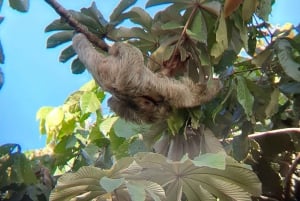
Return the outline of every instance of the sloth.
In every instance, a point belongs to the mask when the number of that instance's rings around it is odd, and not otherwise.
[[[72,45],[80,60],[92,75],[96,82],[103,90],[109,92],[112,96],[107,102],[112,111],[126,120],[138,123],[154,123],[158,121],[166,119],[174,109],[183,108],[189,108],[201,105],[209,101],[217,95],[221,88],[220,80],[214,80],[210,86],[203,83],[195,83],[188,78],[184,77],[179,80],[165,76],[161,74],[153,72],[145,66],[143,54],[139,49],[127,43],[121,42],[114,43],[109,49],[108,54],[104,54],[96,50],[94,47],[83,34],[79,33],[74,36],[72,40]]]

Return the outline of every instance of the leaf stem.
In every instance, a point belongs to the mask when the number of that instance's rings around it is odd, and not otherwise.
[[[253,68],[239,71],[233,72],[232,76],[233,75],[247,72],[252,72],[253,71],[263,69],[260,67],[255,67],[257,68]]]
[[[196,13],[197,9],[198,11],[198,6],[194,6],[192,11],[189,17],[186,22],[184,27],[178,40],[175,47],[171,57],[170,62],[171,64],[174,61],[179,48],[179,46],[184,37],[185,37],[186,33],[187,30],[193,18]]]

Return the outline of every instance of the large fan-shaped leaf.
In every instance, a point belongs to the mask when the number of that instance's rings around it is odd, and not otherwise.
[[[260,183],[256,175],[249,169],[230,158],[223,153],[207,156],[200,156],[197,160],[198,165],[196,167],[190,159],[180,162],[171,162],[161,155],[152,153],[140,153],[132,158],[124,158],[120,160],[109,170],[103,170],[93,167],[82,167],[78,172],[66,174],[59,178],[57,186],[51,194],[50,201],[63,200],[71,200],[79,197],[85,201],[95,198],[99,199],[109,193],[118,195],[115,196],[125,198],[122,200],[162,200],[166,197],[166,200],[180,200],[183,194],[190,200],[213,200],[216,196],[222,200],[251,200],[250,195],[258,196],[260,193]],[[222,168],[220,168],[209,160],[210,156],[222,164]],[[163,185],[166,190],[166,195],[162,187]]]
[[[292,47],[288,40],[286,39],[281,39],[276,42],[276,45],[277,55],[279,59],[279,61],[286,74],[290,77],[299,82],[300,82],[300,63],[295,62],[292,57]]]
[[[212,168],[205,164],[208,157],[199,157],[198,161],[203,160],[202,166],[196,167],[191,160],[188,159],[183,162],[166,162],[166,160],[163,156],[156,154],[138,154],[135,158],[138,164],[142,167],[141,176],[147,178],[151,178],[151,180],[161,185],[166,186],[166,194],[167,198],[172,197],[172,200],[180,200],[181,192],[192,199],[196,195],[191,195],[188,193],[200,193],[198,197],[201,197],[202,194],[205,194],[207,198],[213,198],[206,193],[208,192],[212,195],[221,198],[227,198],[225,200],[251,200],[250,194],[255,195],[260,195],[261,191],[260,183],[256,175],[249,169],[223,154],[219,155],[223,157],[223,161],[225,169]],[[198,184],[199,190],[195,192],[195,188]],[[178,197],[173,197],[175,193]]]
[[[133,160],[132,158],[123,158],[116,163],[110,170],[102,170],[98,168],[89,166],[80,168],[76,173],[68,173],[59,178],[56,188],[52,192],[50,196],[50,201],[60,201],[75,200],[79,199],[85,201],[89,201],[93,199],[103,200],[108,194],[112,194],[122,200],[145,200],[137,195],[144,195],[147,201],[154,200],[161,201],[165,196],[163,188],[159,185],[151,181],[137,180],[134,179],[134,175],[138,173],[141,169]]]
[[[118,188],[125,182],[124,178],[116,179],[112,179],[108,178],[105,176],[100,179],[100,184],[106,191],[110,193],[117,189]]]

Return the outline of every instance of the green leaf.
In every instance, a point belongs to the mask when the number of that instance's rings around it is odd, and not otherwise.
[[[47,114],[46,119],[46,127],[50,128],[51,127],[55,127],[61,125],[64,118],[64,113],[61,107],[57,107],[53,109]]]
[[[57,31],[66,30],[73,30],[73,29],[69,24],[64,21],[60,19],[57,19],[55,20],[48,25],[45,29],[45,32]]]
[[[12,180],[17,183],[33,184],[37,182],[36,179],[36,177],[31,167],[30,161],[29,161],[23,153],[14,153],[12,157],[13,161],[12,168],[12,172],[15,173],[16,178],[15,179],[17,180]]]
[[[3,155],[9,154],[9,155],[13,153],[14,152],[20,153],[21,151],[21,146],[19,144],[7,143],[8,144],[4,144],[0,146],[0,157],[5,156]]]
[[[82,111],[82,114],[91,113],[92,113],[99,109],[100,107],[100,102],[95,94],[96,93],[90,92],[86,92],[81,96],[80,101],[80,107]]]
[[[100,153],[99,152],[100,148],[94,144],[89,144],[83,149],[82,150],[85,154],[85,159],[89,165],[94,165],[95,161],[99,158]]]
[[[70,135],[72,136],[69,136],[66,142],[66,144],[64,148],[67,149],[71,149],[75,147],[78,142],[77,143],[77,139],[74,135]]]
[[[99,185],[99,180],[106,175],[104,171],[99,168],[94,167],[90,166],[86,166],[80,168],[77,172],[73,173],[68,173],[61,176],[58,181],[56,189],[51,192],[49,199],[51,201],[68,201],[78,199],[79,194],[81,200],[86,200],[86,201],[95,199],[99,196],[107,192]]]
[[[275,88],[271,94],[270,101],[265,110],[266,117],[269,118],[271,117],[278,112],[279,104],[279,99],[280,93],[278,88]]]
[[[254,57],[251,61],[251,63],[256,65],[258,67],[264,66],[264,64],[268,63],[268,59],[269,61],[272,57],[272,50],[269,48],[267,48],[261,52]]]
[[[71,45],[69,46],[62,51],[59,58],[59,61],[64,63],[66,62],[71,58],[76,55],[75,51],[74,50]]]
[[[4,74],[1,69],[0,67],[0,89],[1,89],[4,83]]]
[[[132,200],[133,201],[138,201],[145,200],[146,196],[145,189],[144,191],[144,186],[143,186],[138,183],[133,182],[130,182],[126,183],[126,185],[128,190],[128,194],[129,193]]]
[[[73,36],[74,31],[63,31],[56,33],[50,36],[47,40],[47,48],[53,48],[58,46],[71,40]]]
[[[219,152],[221,153],[207,153],[194,158],[193,160],[192,160],[195,165],[199,167],[207,167],[219,169],[221,170],[225,170],[226,164],[225,160],[226,158],[226,154],[223,152]]]
[[[174,135],[178,134],[180,129],[184,126],[186,119],[186,112],[182,110],[175,110],[177,111],[173,113],[167,120],[168,126],[171,131],[172,134]]]
[[[98,85],[96,83],[94,79],[93,79],[89,81],[79,88],[79,91],[93,91],[98,89]]]
[[[90,7],[86,9],[87,8],[83,8],[82,7],[81,12],[84,14],[92,18],[96,21],[100,23],[98,24],[101,25],[102,31],[103,32],[105,32],[105,28],[104,28],[108,23],[107,21],[97,7],[95,2],[92,2],[92,3],[91,7]]]
[[[101,132],[105,135],[107,135],[111,130],[111,129],[116,121],[120,118],[116,117],[110,117],[108,118],[107,118],[103,121],[100,123],[99,128]]]
[[[112,179],[105,176],[100,179],[100,185],[109,193],[113,192],[113,191],[119,187],[125,182],[124,178],[116,179]]]
[[[93,32],[94,34],[98,36],[104,34],[105,34],[105,30],[101,24],[96,20],[94,18],[77,11],[70,10],[68,11],[72,16],[74,18],[82,24],[88,27],[89,31]]]
[[[292,82],[290,83],[284,83],[279,85],[279,89],[284,93],[291,94],[300,94],[300,83],[298,82]]]
[[[123,11],[124,11],[137,2],[137,0],[121,0],[117,7],[115,8],[110,16],[110,21],[115,24],[118,24],[122,22],[122,18],[121,21],[119,18]]]
[[[145,40],[146,41],[153,42],[151,43],[156,43],[156,41],[154,37],[150,34],[146,32],[141,28],[137,27],[130,28],[120,27],[121,28],[114,29],[112,30],[108,33],[109,37],[115,40],[120,40],[136,38]]]
[[[250,19],[255,11],[257,6],[257,0],[244,0],[242,8],[242,17],[244,21],[246,21],[250,20]]]
[[[207,29],[206,24],[204,20],[204,18],[201,12],[199,10],[194,17],[189,29],[188,28],[187,33],[192,39],[196,39],[198,41],[206,44],[207,42]]]
[[[245,159],[249,153],[249,140],[247,135],[248,134],[243,132],[242,134],[234,136],[233,139],[232,144],[232,148],[233,152],[232,154],[235,159],[239,161],[241,161]]]
[[[27,12],[29,8],[29,0],[9,0],[9,4],[12,8],[17,10],[21,12]]]
[[[36,120],[39,120],[39,130],[40,134],[45,134],[46,132],[46,126],[45,128],[46,124],[45,125],[46,121],[46,118],[49,113],[53,110],[53,107],[41,107],[38,111],[36,115]]]
[[[280,39],[276,41],[275,46],[277,55],[280,63],[283,69],[288,76],[299,82],[300,82],[300,63],[297,63],[292,57],[292,47],[290,43],[287,39]]]
[[[78,59],[80,58],[75,58],[77,59],[74,59],[71,65],[71,69],[73,74],[80,74],[84,72],[86,68],[83,63]]]
[[[141,25],[144,28],[148,30],[151,30],[152,23],[152,19],[151,17],[146,11],[139,7],[133,7],[129,12],[125,13],[122,15],[120,16],[124,19],[130,19],[133,23]]]
[[[109,135],[110,142],[110,146],[114,155],[117,159],[128,156],[128,152],[129,142],[128,140],[125,140],[125,138],[119,137],[113,132],[110,132]]]
[[[238,76],[236,77],[237,81],[237,97],[238,101],[242,106],[244,108],[245,114],[246,114],[248,118],[252,115],[253,111],[253,107],[254,99],[253,95],[252,95],[247,86],[246,82],[244,78],[240,76]]]
[[[126,121],[120,118],[119,118],[114,124],[113,126],[115,134],[119,137],[124,137],[122,138],[128,139],[133,136],[137,134],[138,134],[140,126],[136,124]]]
[[[269,21],[269,16],[272,10],[272,0],[260,0],[259,3],[258,10],[257,8],[256,14],[265,21]]]
[[[218,1],[204,1],[202,2],[201,3],[201,8],[211,13],[216,16],[219,16],[222,8],[222,4]],[[222,15],[224,15],[223,13]]]
[[[194,200],[202,200],[201,195],[206,193],[206,197],[212,198],[212,196],[207,196],[208,193],[222,200],[240,200],[251,201],[251,194],[258,197],[261,193],[261,185],[258,178],[254,172],[244,165],[238,163],[231,158],[223,154],[221,161],[225,158],[225,168],[221,169],[203,166],[199,167],[194,165],[193,161],[188,159],[180,162],[171,162],[161,155],[152,153],[138,153],[134,158],[137,163],[141,168],[140,175],[144,175],[144,178],[150,178],[154,182],[164,186],[166,190],[166,197],[171,200],[181,200],[181,195],[183,194],[188,198],[198,198]],[[195,186],[201,186],[204,190],[195,190]]]
[[[38,120],[45,119],[46,117],[49,113],[50,112],[53,110],[53,107],[45,106],[43,107],[41,107],[38,111],[36,115],[36,120]]]
[[[129,155],[133,156],[135,154],[141,152],[145,152],[149,151],[146,147],[144,142],[143,139],[137,138],[139,139],[136,139],[132,142],[130,143],[128,153],[129,151]]]
[[[218,28],[216,32],[216,41],[213,46],[211,50],[211,55],[215,57],[215,58],[219,58],[228,47],[228,46],[227,27],[225,18],[223,12],[220,17],[219,22]]]
[[[164,30],[168,30],[181,29],[185,26],[177,21],[170,21],[166,23],[162,25],[161,24],[161,29]]]

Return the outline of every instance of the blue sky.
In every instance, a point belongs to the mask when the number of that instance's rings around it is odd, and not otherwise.
[[[70,63],[63,64],[58,62],[58,57],[62,47],[51,49],[46,49],[46,41],[49,34],[44,33],[44,28],[53,20],[58,18],[57,14],[43,1],[31,0],[30,10],[27,14],[19,13],[13,10],[7,5],[9,1],[5,1],[2,9],[0,15],[5,16],[5,20],[0,26],[0,37],[6,57],[5,64],[0,66],[5,75],[5,83],[3,87],[0,91],[0,145],[6,143],[17,143],[21,145],[24,150],[40,148],[45,146],[45,138],[40,135],[38,129],[38,123],[35,118],[36,113],[39,108],[43,106],[57,106],[62,104],[69,94],[76,90],[83,84],[92,78],[88,73],[77,75],[73,75],[70,70]],[[278,24],[282,25],[286,22],[290,22],[297,26],[300,22],[298,15],[300,4],[300,0],[277,0],[273,8],[273,13],[270,19],[273,24]],[[96,0],[97,5],[104,15],[107,18],[117,4],[118,0],[110,0],[108,4],[106,0]],[[84,0],[60,0],[64,7],[70,9],[77,9],[90,6],[92,1]],[[139,5],[143,5],[147,1],[139,0]]]

